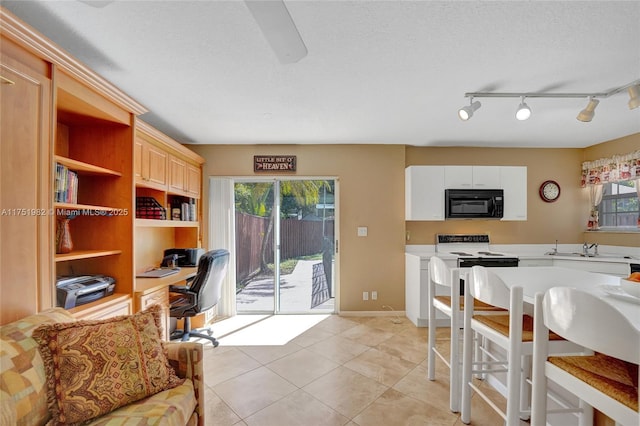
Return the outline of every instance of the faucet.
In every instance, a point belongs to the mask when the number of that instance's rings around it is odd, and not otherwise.
[[[589,249],[594,248],[594,252],[593,256],[598,255],[598,244],[596,243],[589,245],[589,243],[585,242],[583,245],[583,255],[588,256],[589,254]]]
[[[552,249],[552,251],[546,252],[545,255],[557,255],[558,253],[558,241],[556,238],[555,243],[555,248]]]

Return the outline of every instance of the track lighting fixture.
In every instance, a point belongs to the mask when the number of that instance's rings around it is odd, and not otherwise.
[[[476,110],[480,108],[481,104],[479,101],[473,101],[473,97],[471,97],[470,100],[470,105],[462,108],[458,111],[459,118],[464,121],[465,121],[471,118]]]
[[[577,115],[577,120],[584,122],[590,122],[593,118],[595,113],[595,109],[599,103],[599,100],[595,99],[594,97],[590,97],[588,105]]]
[[[634,109],[640,107],[640,79],[639,79],[625,85],[618,87],[607,92],[585,93],[552,93],[530,92],[521,93],[513,92],[471,92],[465,93],[465,97],[470,98],[470,105],[462,108],[458,112],[460,119],[465,121],[472,117],[474,111],[480,107],[480,102],[476,101],[474,103],[474,98],[520,98],[521,101],[516,112],[516,118],[521,121],[528,119],[531,115],[531,110],[525,102],[525,98],[559,98],[563,99],[576,98],[588,98],[590,103],[578,114],[577,119],[583,122],[589,122],[594,118],[595,110],[601,99],[605,99],[628,89],[630,99],[628,103],[629,109]]]
[[[630,99],[628,103],[629,109],[634,109],[639,107],[640,105],[640,84],[636,84],[628,88],[628,92],[630,97]]]
[[[517,120],[522,121],[527,120],[531,115],[531,110],[527,104],[525,102],[525,98],[524,95],[521,99],[521,102],[516,111],[515,115]]]

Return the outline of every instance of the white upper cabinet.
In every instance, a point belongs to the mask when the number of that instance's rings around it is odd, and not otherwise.
[[[523,166],[502,166],[500,169],[500,187],[504,192],[504,210],[503,221],[522,221],[527,220],[527,167]]]
[[[448,188],[461,189],[504,189],[504,212],[503,221],[523,221],[527,219],[527,168],[523,166],[408,166],[405,171],[405,220],[412,221],[439,221],[444,220],[444,190]]]
[[[437,221],[444,220],[444,166],[408,166],[405,171],[405,220],[412,220]]]
[[[444,166],[445,174],[445,189],[500,189],[500,166]]]

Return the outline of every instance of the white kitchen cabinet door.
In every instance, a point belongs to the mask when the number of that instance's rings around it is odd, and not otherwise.
[[[503,221],[522,221],[527,220],[527,168],[524,166],[500,166],[500,186],[504,192],[504,210]]]
[[[411,220],[416,221],[420,220],[437,221],[444,220],[444,171],[443,166],[408,166],[405,171],[405,220]]]
[[[612,275],[623,277],[629,276],[629,266],[627,263],[613,262],[589,261],[579,260],[561,259],[553,258],[553,266],[569,268]]]
[[[473,184],[473,170],[472,166],[444,166],[444,184],[446,189],[471,189]]]
[[[500,168],[497,166],[444,166],[445,174],[445,188],[450,189],[496,189],[500,187]]]
[[[473,177],[472,188],[475,189],[496,189],[500,188],[500,166],[472,166],[472,173]]]

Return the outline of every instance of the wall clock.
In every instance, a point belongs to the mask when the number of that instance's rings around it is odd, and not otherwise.
[[[548,180],[544,182],[540,185],[539,193],[540,197],[546,202],[554,202],[559,198],[560,194],[560,187],[558,183],[552,180]]]

